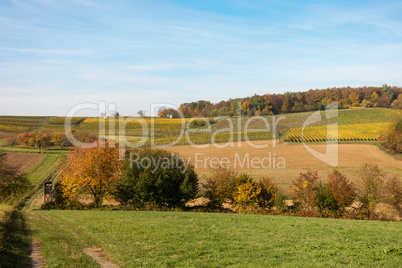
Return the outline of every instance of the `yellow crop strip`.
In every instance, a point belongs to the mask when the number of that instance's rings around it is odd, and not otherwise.
[[[305,142],[324,141],[328,140],[341,141],[373,141],[377,140],[379,136],[386,128],[389,123],[370,123],[366,124],[356,124],[338,125],[338,133],[336,133],[336,129],[334,126],[330,126],[327,130],[327,126],[317,126],[302,128],[294,128],[290,129],[285,132],[286,139],[290,141],[296,142],[307,141]]]

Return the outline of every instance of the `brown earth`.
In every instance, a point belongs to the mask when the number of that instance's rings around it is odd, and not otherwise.
[[[7,162],[11,165],[19,168],[22,174],[27,172],[38,164],[39,164],[42,159],[43,159],[45,155],[44,154],[32,153],[9,152],[8,152],[7,151],[6,155],[0,157],[5,157]]]
[[[313,169],[318,170],[319,176],[324,179],[333,167],[321,161],[310,154],[302,144],[277,143],[275,148],[272,141],[253,141],[251,145],[244,142],[231,144],[225,148],[217,148],[210,144],[205,148],[199,148],[191,146],[178,146],[167,148],[169,150],[175,152],[184,157],[190,159],[197,172],[202,175],[208,175],[213,168],[219,167],[220,163],[230,167],[240,172],[246,172],[254,177],[265,176],[271,176],[283,187],[290,185],[300,172],[304,172],[307,169]],[[374,163],[386,171],[389,176],[396,176],[402,179],[402,159],[397,159],[382,151],[377,146],[370,144],[348,144],[340,143],[338,149],[338,164],[336,168],[353,180],[359,176],[359,169],[367,163]],[[311,148],[320,152],[324,153],[326,149],[326,144],[306,144]],[[268,145],[268,148],[254,148],[254,146]]]

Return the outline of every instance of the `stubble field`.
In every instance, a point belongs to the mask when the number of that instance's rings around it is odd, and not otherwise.
[[[227,166],[240,172],[245,172],[256,178],[263,176],[270,176],[274,178],[282,188],[288,188],[299,173],[311,169],[317,170],[320,178],[325,179],[327,175],[333,168],[333,167],[321,161],[308,152],[303,144],[277,142],[274,148],[272,140],[267,141],[254,141],[252,143],[243,142],[230,144],[224,148],[218,148],[210,144],[201,148],[197,146],[176,146],[167,149],[189,159],[190,159],[196,170],[201,175],[209,175],[214,167],[218,167],[220,164]],[[359,173],[359,169],[367,163],[375,163],[381,168],[390,176],[402,177],[402,159],[394,157],[386,153],[373,144],[341,143],[338,146],[338,164],[336,168],[349,177],[352,181],[358,178]],[[305,145],[320,153],[325,153],[326,149],[326,144],[310,144]],[[255,148],[255,146],[263,146],[266,145],[266,148]]]

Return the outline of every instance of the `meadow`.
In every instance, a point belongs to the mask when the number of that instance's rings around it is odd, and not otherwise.
[[[401,266],[402,243],[401,222],[358,221],[280,216],[207,213],[175,212],[91,211],[33,211],[28,214],[32,219],[34,239],[41,241],[42,254],[49,267],[98,267],[96,263],[83,252],[83,248],[101,248],[113,262],[121,267],[249,267],[320,267],[324,266],[377,267],[397,267]]]

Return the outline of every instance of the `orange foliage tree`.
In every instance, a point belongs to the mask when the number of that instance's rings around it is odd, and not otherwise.
[[[79,193],[84,193],[92,195],[94,199],[95,206],[98,207],[102,204],[103,197],[108,193],[112,191],[121,178],[121,173],[122,161],[119,160],[119,150],[118,146],[113,148],[107,143],[98,142],[98,146],[94,148],[83,148],[75,147],[71,149],[65,160],[65,164],[62,170],[60,182],[63,190],[63,195],[68,203],[71,203]]]
[[[28,146],[32,143],[33,139],[33,137],[34,137],[32,133],[27,132],[23,132],[23,133],[18,134],[17,138],[18,142],[22,145]]]

